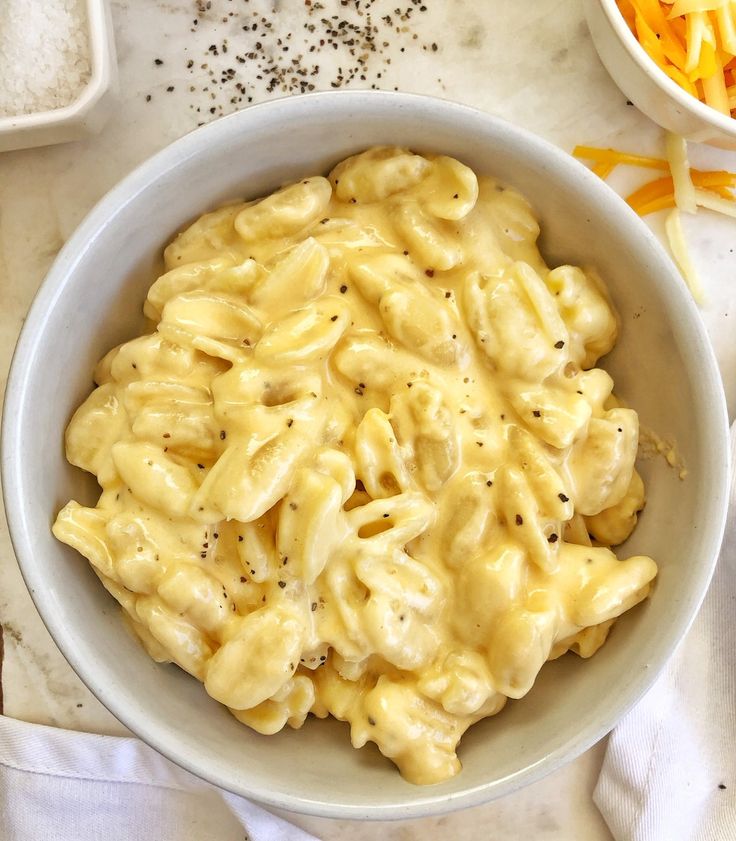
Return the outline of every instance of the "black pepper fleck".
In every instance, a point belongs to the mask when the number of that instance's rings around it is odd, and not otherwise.
[[[180,43],[190,33],[181,61],[194,84],[187,86],[193,98],[206,88],[213,100],[207,114],[211,120],[240,109],[243,104],[292,93],[306,93],[316,89],[354,87],[395,89],[392,56],[405,53],[405,61],[420,49],[429,54],[438,53],[441,45],[435,41],[422,43],[413,25],[428,9],[429,3],[410,0],[380,16],[372,8],[376,0],[340,0],[341,14],[329,14],[323,0],[306,0],[290,9],[289,31],[285,32],[259,10],[252,8],[247,0],[193,0],[197,18],[183,17],[177,22],[181,29],[174,33]],[[194,100],[189,103],[194,125],[203,124],[204,113],[197,114],[198,102]],[[224,38],[222,25],[231,21],[238,35],[237,40]],[[325,53],[331,57],[325,64],[321,60]]]

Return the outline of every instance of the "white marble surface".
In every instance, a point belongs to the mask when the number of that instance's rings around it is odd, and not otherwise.
[[[311,84],[322,90],[359,67],[349,87],[382,87],[438,95],[497,113],[569,150],[577,143],[609,145],[652,153],[661,151],[661,132],[626,102],[596,58],[577,0],[509,3],[498,0],[428,0],[417,2],[408,22],[396,18],[396,0],[365,0],[360,8],[371,7],[375,51],[367,50],[365,22],[355,14],[355,0],[323,0],[324,10],[302,2],[243,0],[197,0],[112,0],[121,82],[119,108],[101,135],[89,141],[0,155],[0,371],[4,383],[15,340],[35,291],[65,239],[98,198],[137,163],[198,124],[248,104],[281,95],[280,85]],[[603,840],[611,838],[590,797],[605,749],[603,743],[552,776],[499,802],[445,817],[389,824],[359,824],[298,817],[291,818],[325,840],[349,837],[358,841],[440,838],[487,839],[535,838]],[[121,735],[127,731],[92,697],[59,654],[31,603],[15,563],[4,519],[0,519],[0,617],[5,645],[2,685],[7,715],[69,728]],[[685,222],[708,294],[702,315],[717,352],[726,385],[731,417],[736,409],[736,345],[732,323],[736,318],[736,228],[734,222],[703,213]],[[695,165],[736,169],[736,155],[699,147],[691,150]],[[341,34],[334,49],[320,19],[358,23],[358,33]],[[620,173],[611,182],[623,190],[637,173]],[[240,63],[235,56],[254,51],[259,54]],[[236,72],[223,84],[222,71],[230,67]],[[267,88],[271,74],[280,80],[270,93]],[[263,30],[262,16],[272,27]],[[262,71],[276,65],[276,74]]]

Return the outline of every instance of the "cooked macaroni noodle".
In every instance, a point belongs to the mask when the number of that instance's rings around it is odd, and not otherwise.
[[[593,366],[617,339],[617,320],[598,280],[576,267],[547,268],[537,249],[538,225],[524,197],[447,156],[421,156],[399,148],[375,148],[342,162],[327,177],[309,177],[258,201],[236,204],[208,213],[179,235],[165,251],[166,272],[152,285],[144,307],[153,331],[108,352],[95,371],[97,387],[75,414],[65,435],[69,462],[95,474],[103,490],[95,509],[68,502],[53,527],[57,537],[87,557],[153,659],[178,663],[244,723],[264,734],[302,725],[308,713],[349,721],[355,748],[371,740],[414,783],[437,783],[459,772],[456,746],[467,727],[529,691],[543,663],[571,650],[587,658],[603,644],[615,618],[646,597],[657,568],[648,556],[618,560],[609,547],[627,539],[644,504],[644,488],[636,469],[638,415],[614,400],[610,375]]]

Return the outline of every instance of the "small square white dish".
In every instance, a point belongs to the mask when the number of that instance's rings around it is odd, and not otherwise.
[[[111,18],[107,0],[86,0],[86,7],[91,73],[88,81],[77,98],[67,106],[48,110],[9,116],[0,116],[0,152],[55,144],[79,139],[98,132],[103,126],[110,114],[117,83],[117,64]]]

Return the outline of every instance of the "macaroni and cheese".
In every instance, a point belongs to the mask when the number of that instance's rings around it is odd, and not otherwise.
[[[94,509],[71,501],[59,513],[53,533],[87,557],[151,656],[187,670],[240,720],[264,735],[302,725],[309,713],[349,721],[355,748],[371,740],[413,783],[437,783],[459,772],[456,746],[467,727],[529,691],[543,663],[571,650],[587,658],[603,644],[615,618],[646,597],[657,568],[648,556],[619,560],[610,548],[629,537],[644,502],[644,486],[636,470],[638,415],[615,400],[611,376],[594,365],[614,345],[619,324],[596,277],[570,265],[549,270],[536,247],[539,227],[523,196],[453,159],[382,146],[342,161],[328,177],[308,177],[257,201],[229,205],[201,217],[165,249],[165,272],[150,288],[144,309],[152,331],[109,352],[95,369],[97,387],[76,412],[65,434],[69,461],[95,475],[103,491]]]

